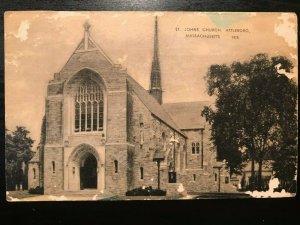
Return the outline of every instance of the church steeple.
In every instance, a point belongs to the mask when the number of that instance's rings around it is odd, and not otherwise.
[[[154,52],[153,56],[151,72],[150,83],[150,89],[149,91],[152,96],[161,104],[162,104],[162,94],[161,77],[160,66],[159,57],[158,38],[158,27],[157,16],[155,19],[154,44]]]

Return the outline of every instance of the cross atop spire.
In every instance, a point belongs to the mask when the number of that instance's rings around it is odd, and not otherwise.
[[[160,67],[159,56],[158,37],[158,24],[157,15],[155,18],[154,41],[154,49],[152,65],[151,71],[150,84],[150,89],[149,91],[152,96],[161,104],[162,104],[162,96],[161,77]]]

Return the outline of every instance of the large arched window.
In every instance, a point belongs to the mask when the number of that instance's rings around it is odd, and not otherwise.
[[[99,86],[95,84],[91,84],[90,82],[82,85],[78,88],[75,97],[75,132],[81,132],[102,131],[103,129],[103,111],[104,105],[103,94]]]

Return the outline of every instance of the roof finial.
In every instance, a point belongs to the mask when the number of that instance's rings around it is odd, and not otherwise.
[[[90,25],[88,21],[87,20],[84,24],[84,26],[85,32],[89,32]]]

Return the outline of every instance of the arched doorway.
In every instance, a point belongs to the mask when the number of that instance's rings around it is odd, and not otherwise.
[[[80,188],[81,190],[86,189],[97,189],[97,160],[94,155],[88,152],[87,152],[85,156],[85,157],[82,158],[80,165]]]
[[[105,177],[104,162],[100,159],[99,152],[105,149],[96,149],[92,146],[88,144],[81,144],[74,148],[66,164],[66,168],[67,172],[65,178],[65,190],[76,191],[87,189],[96,189],[100,191],[104,189]]]

